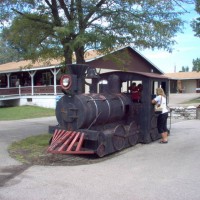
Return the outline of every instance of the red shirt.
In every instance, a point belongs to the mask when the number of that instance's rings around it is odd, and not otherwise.
[[[140,98],[139,89],[136,85],[135,87],[131,88],[132,98],[132,100],[137,101],[139,101]]]

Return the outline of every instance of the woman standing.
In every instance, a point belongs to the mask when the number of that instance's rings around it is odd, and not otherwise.
[[[167,125],[168,111],[166,101],[166,96],[162,88],[157,88],[156,90],[156,94],[157,96],[152,100],[152,104],[157,105],[157,106],[162,108],[162,113],[158,115],[157,124],[158,132],[161,134],[162,138],[160,142],[161,143],[163,144],[168,143],[168,132]]]

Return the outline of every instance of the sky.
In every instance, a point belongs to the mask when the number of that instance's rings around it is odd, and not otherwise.
[[[174,49],[172,53],[168,53],[167,51],[161,50],[152,51],[150,50],[139,51],[139,52],[164,73],[170,73],[177,72],[181,71],[182,67],[189,67],[189,71],[192,71],[193,63],[192,65],[192,60],[198,58],[200,58],[200,38],[194,36],[195,33],[193,32],[191,27],[190,25],[190,21],[195,18],[200,17],[200,15],[195,12],[194,8],[190,7],[189,9],[190,13],[186,14],[182,18],[188,22],[185,24],[184,33],[178,33],[176,38],[175,39],[177,43],[177,44],[173,46],[173,50]]]

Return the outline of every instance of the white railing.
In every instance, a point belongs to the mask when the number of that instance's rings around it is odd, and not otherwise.
[[[0,96],[9,96],[13,95],[14,96],[19,95],[17,96],[28,95],[53,95],[62,94],[60,85],[57,85],[56,88],[56,93],[55,91],[55,87],[52,85],[43,86],[45,85],[41,86],[22,86],[16,87],[4,88],[0,88]]]

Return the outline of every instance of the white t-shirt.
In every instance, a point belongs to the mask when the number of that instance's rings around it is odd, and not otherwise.
[[[168,111],[166,103],[166,98],[160,95],[158,97],[157,95],[154,99],[157,103],[158,104],[162,107],[163,111],[162,109],[162,114],[165,113],[169,112]]]

